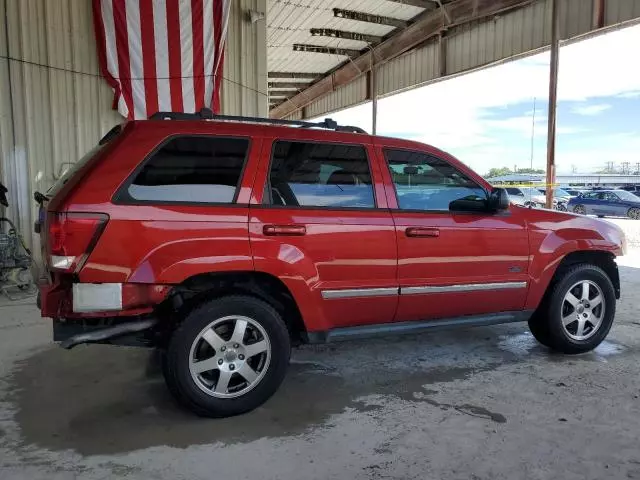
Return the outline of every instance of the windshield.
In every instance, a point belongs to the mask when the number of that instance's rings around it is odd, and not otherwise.
[[[554,196],[567,197],[571,196],[571,194],[565,190],[559,188],[555,188],[557,189],[554,189]]]
[[[614,192],[611,192],[617,195],[621,200],[626,201],[640,202],[640,198],[637,196],[627,191],[622,190],[618,190]]]

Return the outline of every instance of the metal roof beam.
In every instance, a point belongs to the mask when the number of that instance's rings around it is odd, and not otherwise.
[[[268,72],[268,78],[285,78],[290,79],[305,78],[316,79],[322,76],[324,73],[296,72]]]
[[[370,23],[379,24],[392,26],[398,28],[403,28],[407,26],[409,22],[394,18],[370,14],[369,13],[333,8],[334,17],[336,17]]]
[[[310,86],[310,83],[306,82],[268,82],[268,89],[297,89],[301,90],[306,88]]]
[[[361,51],[356,49],[352,49],[332,47],[319,46],[315,45],[303,44],[293,44],[293,50],[296,51],[301,52],[320,53],[337,55],[341,55],[351,57],[355,57],[360,55]]]
[[[407,5],[417,7],[431,10],[437,8],[438,3],[437,0],[388,0],[393,2]]]
[[[269,96],[272,97],[277,97],[284,96],[289,97],[294,95],[300,92],[300,90],[296,89],[294,90],[273,90],[269,91]]]
[[[304,91],[270,111],[270,115],[274,118],[282,118],[307,105],[320,97],[329,93],[341,86],[346,85],[371,70],[372,65],[388,61],[438,35],[446,28],[497,15],[509,10],[531,4],[533,0],[455,0],[451,3],[443,4],[442,9],[421,13],[413,23],[378,45],[366,51],[308,87]],[[443,25],[443,17],[449,19],[448,25]]]
[[[374,35],[332,29],[324,28],[311,28],[310,32],[312,36],[320,36],[343,39],[353,40],[365,42],[369,44],[375,44],[380,43],[383,39],[383,37]]]

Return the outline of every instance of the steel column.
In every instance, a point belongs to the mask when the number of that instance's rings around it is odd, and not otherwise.
[[[552,28],[551,51],[550,67],[549,88],[548,123],[547,152],[546,185],[546,208],[552,208],[553,204],[553,187],[555,183],[555,156],[556,122],[557,91],[558,75],[559,53],[559,32],[558,9],[558,0],[551,0],[552,8]]]

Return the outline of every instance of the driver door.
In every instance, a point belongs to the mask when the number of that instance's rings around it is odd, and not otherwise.
[[[398,274],[401,292],[395,321],[412,321],[520,310],[524,308],[528,284],[528,238],[523,216],[525,209],[515,206],[504,212],[449,212],[449,202],[462,198],[486,198],[487,192],[437,151],[413,151],[396,148],[379,148],[378,153],[384,160],[383,173],[396,189],[386,194],[395,225],[398,250]]]

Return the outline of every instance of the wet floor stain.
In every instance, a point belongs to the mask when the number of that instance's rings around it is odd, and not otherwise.
[[[381,368],[354,381],[335,371],[333,367],[319,363],[294,360],[282,387],[266,404],[252,412],[238,417],[214,420],[199,418],[177,407],[167,391],[149,350],[91,346],[64,351],[55,347],[35,355],[19,365],[11,380],[12,402],[19,407],[16,419],[20,426],[24,444],[33,444],[55,450],[71,449],[85,455],[118,453],[159,445],[182,447],[199,444],[247,442],[265,437],[277,437],[301,434],[325,424],[331,416],[350,408],[359,414],[365,415],[382,407],[363,403],[357,399],[372,394],[397,396],[415,403],[414,392],[425,392],[422,386],[465,378],[486,369],[495,368],[498,364],[477,368],[452,367],[411,370],[387,370]]]
[[[311,347],[301,353],[295,352],[287,377],[277,393],[263,406],[243,416],[215,420],[199,418],[177,407],[167,390],[154,357],[148,350],[93,345],[66,351],[54,347],[29,358],[18,365],[10,381],[10,401],[19,409],[16,417],[25,446],[33,444],[55,450],[71,449],[85,455],[118,453],[160,445],[167,445],[182,448],[199,444],[248,442],[265,437],[279,437],[302,434],[326,425],[332,416],[348,409],[362,415],[373,415],[384,406],[371,404],[361,400],[370,395],[379,395],[411,402],[428,402],[436,408],[449,409],[497,423],[507,422],[506,416],[477,405],[439,402],[436,384],[460,380],[508,364],[535,358],[571,363],[573,358],[550,353],[521,328],[510,326],[500,330],[476,329],[455,335],[447,333],[396,342],[384,341],[338,346]],[[599,359],[622,352],[624,348],[612,342],[605,342],[594,354]],[[413,349],[413,357],[403,354]]]
[[[459,405],[436,401],[436,400],[429,396],[429,392],[437,394],[439,392],[425,389],[421,392],[415,392],[409,395],[399,395],[402,399],[409,401],[417,401],[424,402],[444,410],[454,410],[460,413],[493,421],[497,423],[506,423],[507,420],[505,416],[499,413],[493,412],[483,407],[469,404],[461,404]]]

